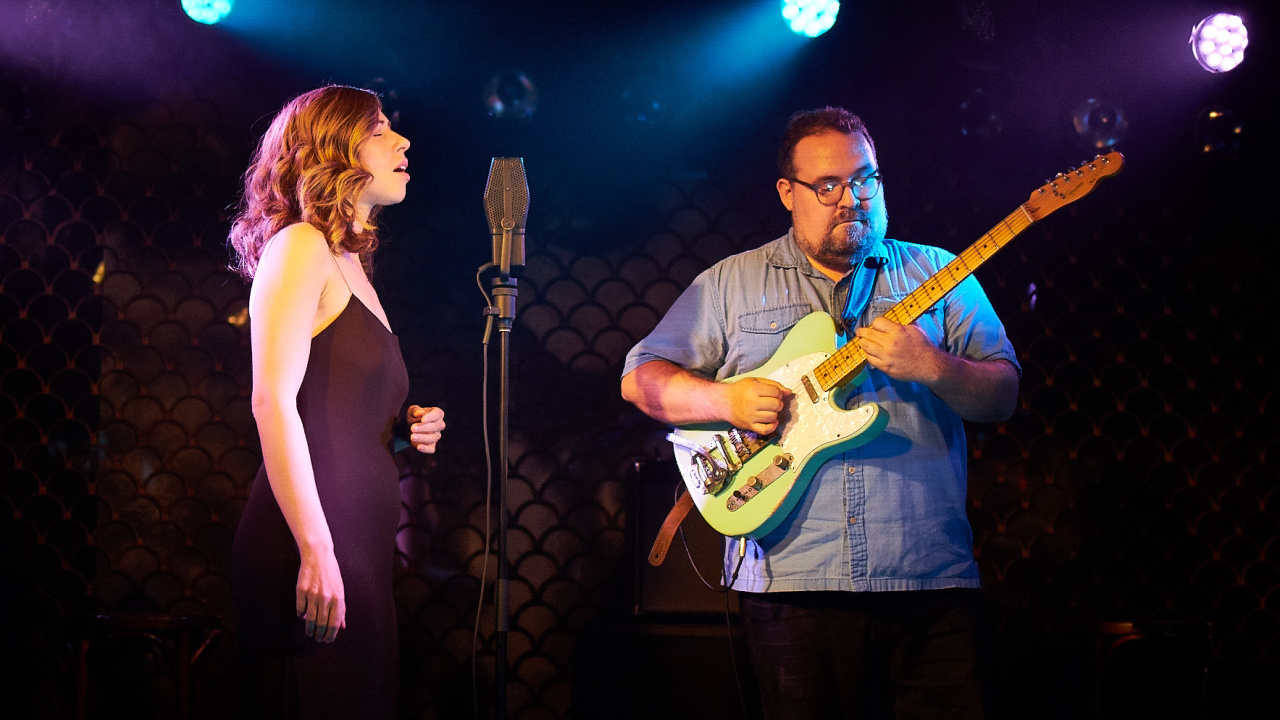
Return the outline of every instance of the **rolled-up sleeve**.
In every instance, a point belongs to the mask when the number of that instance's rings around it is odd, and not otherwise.
[[[725,314],[714,277],[717,268],[711,268],[701,273],[677,299],[652,331],[629,351],[622,370],[624,376],[645,363],[655,360],[666,360],[704,377],[714,378],[726,355],[727,341],[722,318]]]
[[[946,296],[945,303],[946,349],[950,352],[974,361],[984,361],[1002,359],[1009,361],[1021,377],[1022,370],[1013,347],[1007,336],[1003,325],[977,279],[971,275],[963,281]]]

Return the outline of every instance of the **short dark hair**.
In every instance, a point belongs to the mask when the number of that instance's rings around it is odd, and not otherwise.
[[[874,153],[874,144],[862,119],[844,108],[828,107],[798,112],[790,117],[778,150],[777,161],[781,177],[789,179],[795,177],[794,152],[796,145],[805,137],[833,132],[849,135],[862,134]]]

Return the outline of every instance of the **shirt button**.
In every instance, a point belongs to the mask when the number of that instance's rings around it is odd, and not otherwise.
[[[775,322],[771,322],[770,324],[770,328],[772,329],[776,329],[777,327],[777,323]]]
[[[857,519],[855,518],[857,517],[850,517],[849,519],[849,523],[852,524],[856,524]]]
[[[850,466],[846,469],[849,474],[853,474],[856,472],[856,468],[854,466]]]

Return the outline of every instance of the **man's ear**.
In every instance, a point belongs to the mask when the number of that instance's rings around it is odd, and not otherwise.
[[[792,184],[784,178],[779,178],[777,182],[777,189],[781,202],[788,211],[793,211],[794,198]]]

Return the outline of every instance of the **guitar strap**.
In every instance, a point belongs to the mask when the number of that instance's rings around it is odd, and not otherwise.
[[[863,267],[866,271],[854,273],[850,279],[849,294],[840,320],[845,331],[846,337],[850,336],[869,303],[879,269],[886,263],[886,258],[872,255],[863,261]]]
[[[879,269],[883,266],[885,259],[878,256],[870,256],[863,261],[863,269],[871,271],[853,273],[850,279],[849,294],[843,310],[841,319],[846,338],[850,336],[856,324],[868,305]],[[678,528],[689,513],[695,507],[692,496],[684,489],[662,524],[648,557],[649,565],[656,567],[663,563]]]
[[[683,490],[680,496],[662,524],[648,557],[649,564],[656,567],[662,564],[672,541],[676,531],[687,515],[695,507],[692,497],[687,490]]]

